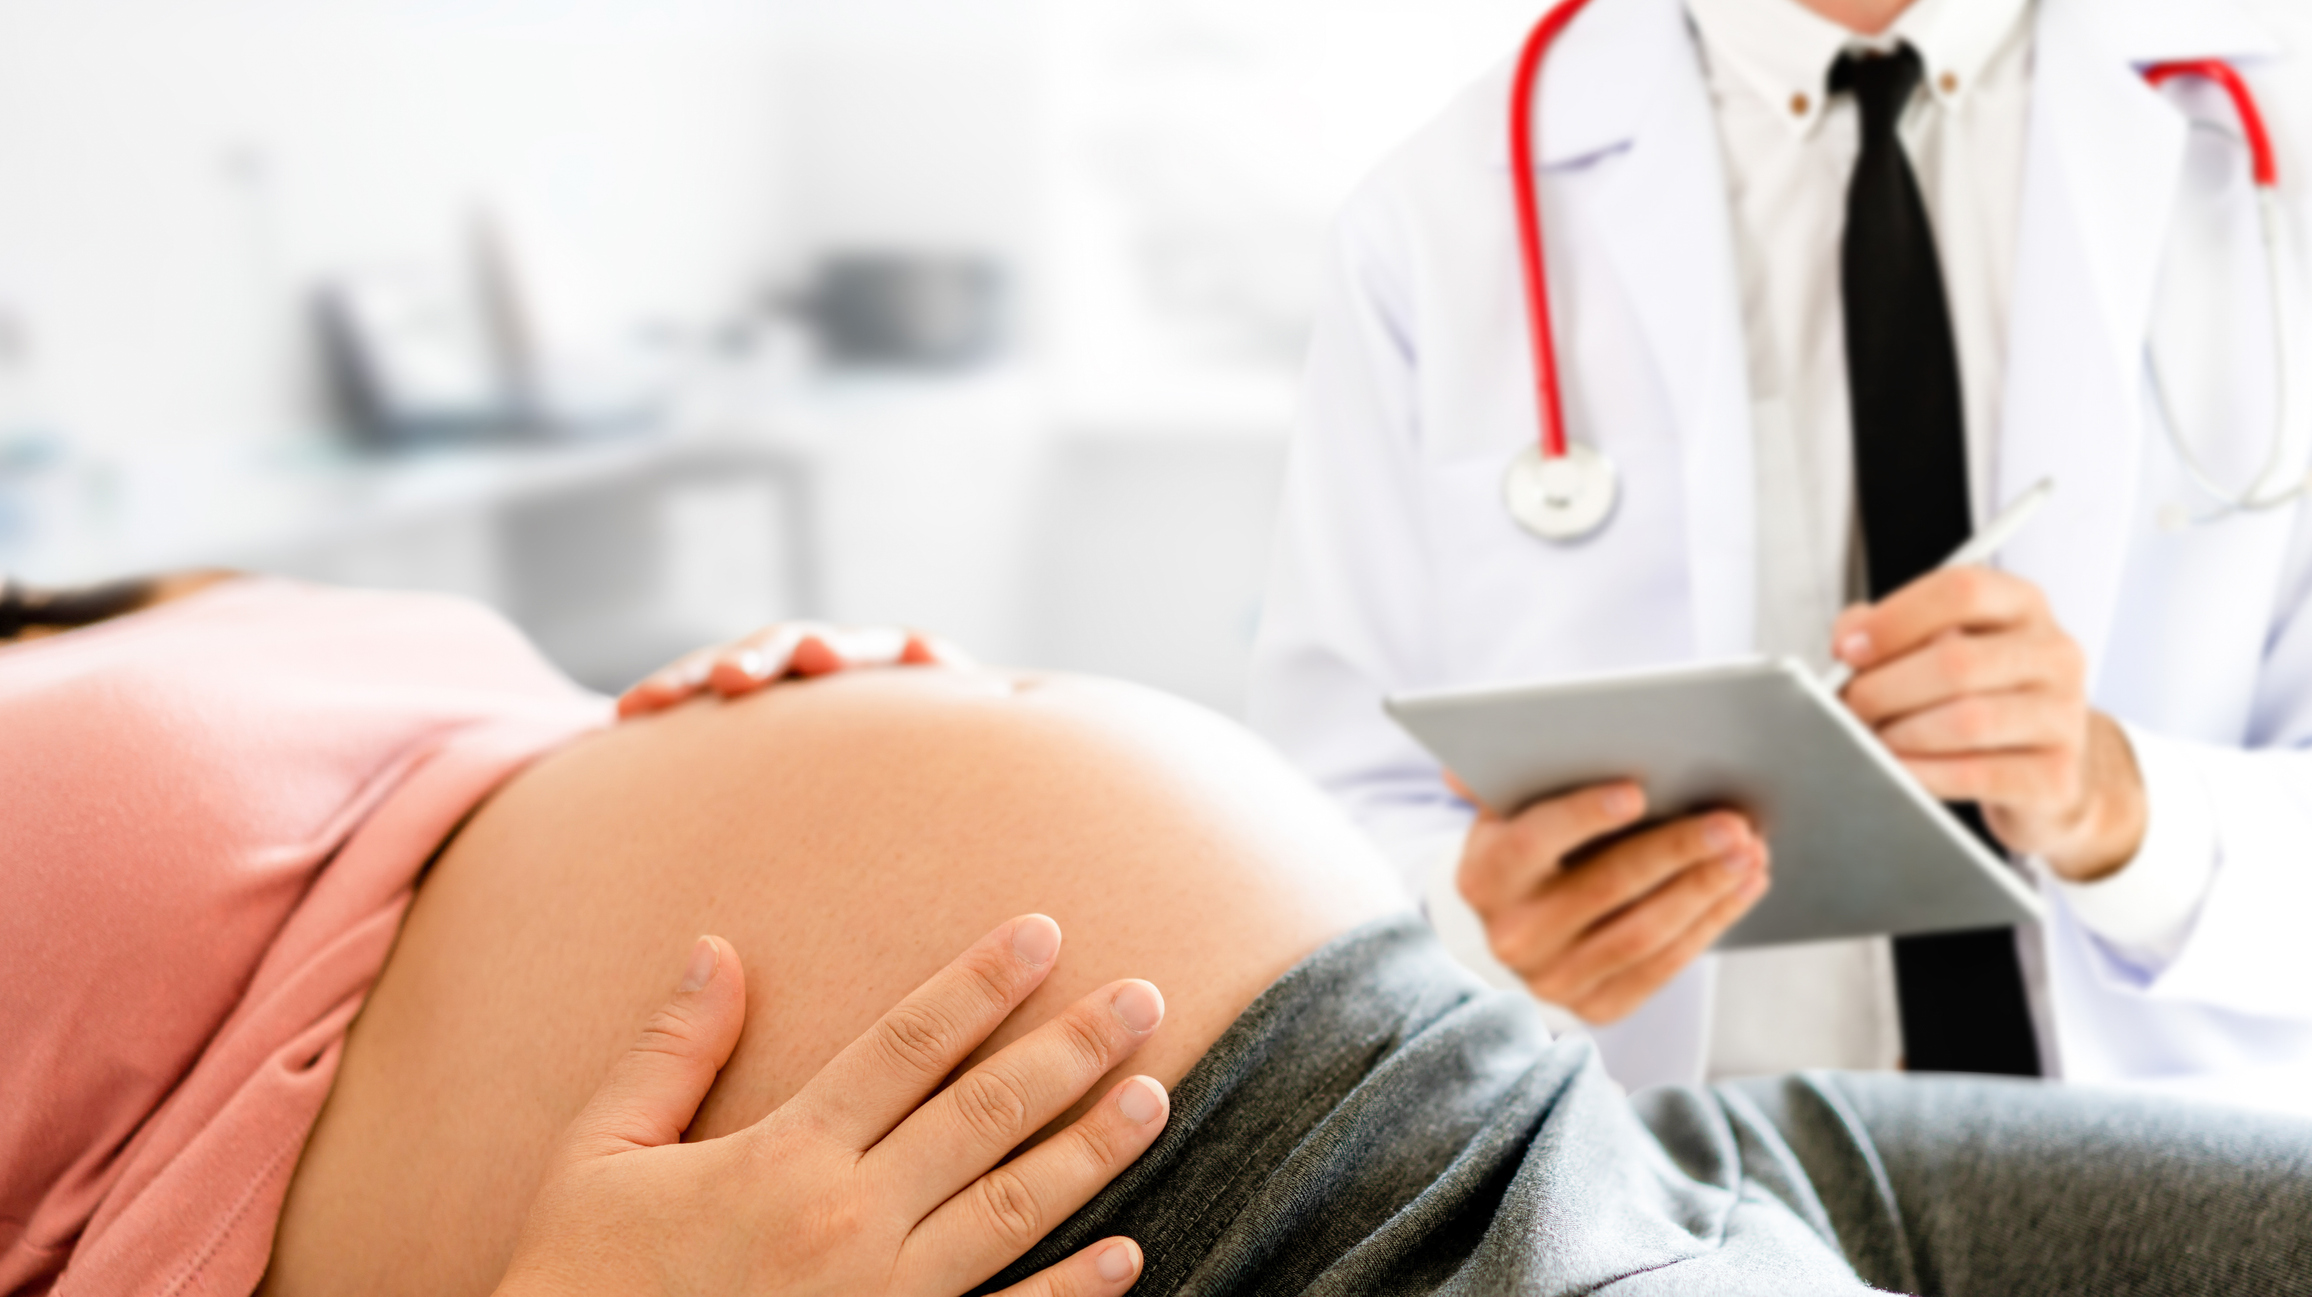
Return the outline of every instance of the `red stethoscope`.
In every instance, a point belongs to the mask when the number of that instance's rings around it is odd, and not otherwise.
[[[1513,187],[1540,428],[1538,442],[1522,450],[1504,473],[1504,499],[1510,514],[1526,529],[1547,540],[1571,543],[1591,535],[1612,515],[1620,490],[1614,462],[1597,447],[1567,437],[1550,315],[1537,186],[1538,163],[1533,140],[1535,87],[1546,51],[1589,0],[1563,0],[1540,20],[1525,44],[1514,76],[1509,124]],[[2179,504],[2162,511],[2162,524],[2172,529],[2292,504],[2312,489],[2312,481],[2288,468],[2288,343],[2282,277],[2283,229],[2274,152],[2255,100],[2236,70],[2222,60],[2192,60],[2154,64],[2142,74],[2154,87],[2180,76],[2202,77],[2226,91],[2240,123],[2250,156],[2265,254],[2276,355],[2277,402],[2271,451],[2259,476],[2245,491],[2222,487],[2206,472],[2175,419],[2153,361],[2153,384],[2168,433],[2190,478],[2215,504],[2195,512]]]

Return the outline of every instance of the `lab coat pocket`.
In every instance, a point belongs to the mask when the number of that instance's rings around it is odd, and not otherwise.
[[[1640,462],[1642,490],[1625,489],[1614,513],[1598,533],[1574,543],[1548,542],[1523,529],[1510,515],[1503,499],[1503,474],[1522,444],[1494,458],[1469,456],[1425,468],[1423,485],[1438,646],[1435,683],[1474,684],[1595,672],[1685,660],[1692,652],[1683,527],[1675,512],[1676,491],[1653,480],[1662,466]]]

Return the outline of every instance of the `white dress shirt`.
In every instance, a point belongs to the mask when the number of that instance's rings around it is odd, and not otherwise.
[[[2003,503],[1989,498],[2003,385],[2009,296],[2018,231],[2031,71],[2030,0],[1916,0],[1882,36],[1864,39],[1790,0],[1686,0],[1700,41],[1726,165],[1753,405],[1758,527],[1757,648],[1826,665],[1832,619],[1861,593],[1840,272],[1847,184],[1860,147],[1860,115],[1851,95],[1827,93],[1831,67],[1847,49],[1889,50],[1904,42],[1919,52],[1925,75],[1899,129],[1935,233],[1962,381],[1971,500],[1978,521]],[[1901,1055],[1889,953],[1883,938],[1726,955],[1719,968],[1709,1071],[1726,1076],[1812,1066],[1891,1067]],[[2139,857],[2105,882],[2064,888],[2080,920],[2132,958],[2157,965],[2179,946],[2212,875],[2213,833],[2197,787],[2146,761],[2152,827]],[[2045,998],[2029,938],[2023,953],[2037,1011]]]

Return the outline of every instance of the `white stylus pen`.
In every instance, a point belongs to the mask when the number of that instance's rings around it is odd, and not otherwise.
[[[2045,478],[2018,496],[1987,525],[1947,557],[1938,569],[1981,564],[1993,556],[2023,528],[2053,494],[2055,487],[2053,478]],[[1823,674],[1822,684],[1834,696],[1853,678],[1854,668],[1842,661],[1837,661]]]

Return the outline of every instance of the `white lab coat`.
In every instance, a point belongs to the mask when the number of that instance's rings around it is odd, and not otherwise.
[[[1604,532],[1577,546],[1545,544],[1520,530],[1500,504],[1503,466],[1537,435],[1507,167],[1507,65],[1478,84],[1383,166],[1341,215],[1313,347],[1253,680],[1253,721],[1409,862],[1467,823],[1433,762],[1380,712],[1384,693],[1741,655],[1753,649],[1756,520],[1749,395],[1726,186],[1699,54],[1678,0],[1596,0],[1550,54],[1538,107],[1545,224],[1569,426],[1616,459],[1624,494]],[[2133,965],[2076,922],[2053,887],[2043,941],[2052,1052],[2063,1076],[2104,1081],[2187,1077],[2312,1063],[2312,517],[2295,507],[2174,534],[2159,525],[2162,507],[2194,496],[2150,394],[2152,348],[2203,460],[2228,481],[2249,481],[2272,443],[2274,373],[2262,254],[2242,149],[2226,103],[2207,87],[2147,88],[2140,67],[2181,57],[2228,57],[2253,85],[2278,148],[2295,263],[2285,286],[2293,308],[2291,455],[2301,469],[2312,452],[2312,127],[2312,7],[2286,0],[2041,0],[1994,500],[2050,475],[2061,487],[2043,516],[2005,551],[2004,566],[2038,584],[2093,663],[2093,702],[2128,725],[2154,793],[2151,832],[2211,843],[2215,878],[2179,954],[2156,969]],[[1625,1025],[1625,1083],[1694,1078],[1700,1067],[1709,969],[1700,966]]]

